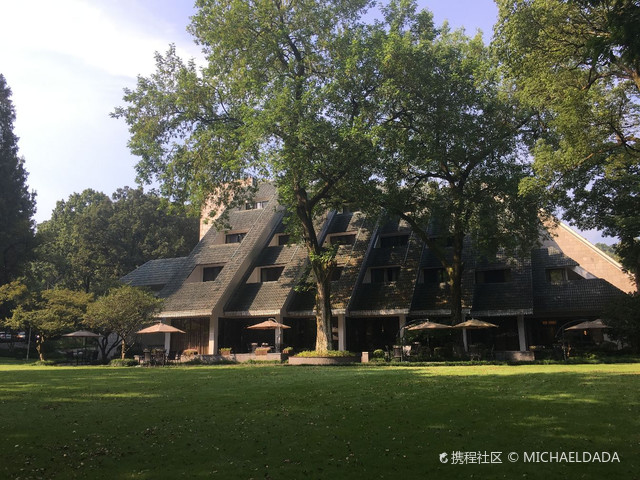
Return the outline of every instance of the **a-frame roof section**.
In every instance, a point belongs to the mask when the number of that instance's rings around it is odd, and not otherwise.
[[[261,184],[258,194],[261,198],[269,198],[268,203],[264,208],[248,210],[238,208],[230,211],[228,222],[231,228],[225,231],[209,230],[187,258],[182,269],[177,273],[160,293],[160,296],[166,299],[164,308],[161,316],[168,318],[195,317],[209,316],[220,302],[224,302],[236,286],[239,280],[245,273],[248,259],[263,247],[263,243],[282,213],[277,210],[276,189],[270,184]],[[214,281],[204,281],[191,275],[195,268],[214,264],[223,267]],[[229,232],[246,234],[240,243],[225,243],[225,236]]]

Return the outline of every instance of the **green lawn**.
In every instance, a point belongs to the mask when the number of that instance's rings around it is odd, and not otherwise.
[[[138,368],[80,367],[48,367],[0,365],[0,479],[59,478],[158,479],[193,478],[260,479],[495,478],[640,478],[640,364],[562,365],[431,367],[343,367],[237,366]],[[523,453],[539,451],[618,453],[620,463],[524,463]],[[500,464],[452,465],[451,452],[490,452],[502,452]],[[520,460],[511,464],[506,454],[516,451]],[[438,458],[446,452],[450,461],[444,465]]]

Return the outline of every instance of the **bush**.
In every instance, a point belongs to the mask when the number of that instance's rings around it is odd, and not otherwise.
[[[318,357],[353,357],[351,356],[359,357],[360,354],[352,352],[347,351],[333,350],[328,351],[304,351],[300,352],[295,355],[297,357],[309,358]]]
[[[126,359],[113,359],[109,362],[109,366],[116,367],[130,367],[139,365],[139,362],[137,360],[129,358],[124,358]]]
[[[385,355],[385,354],[384,350],[380,349],[377,349],[372,352],[372,358],[379,359],[384,359]]]

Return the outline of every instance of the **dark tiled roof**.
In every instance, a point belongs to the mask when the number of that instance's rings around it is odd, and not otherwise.
[[[351,312],[366,312],[388,310],[410,310],[422,253],[422,243],[412,234],[409,239],[408,245],[383,248],[373,248],[363,268],[387,266],[400,266],[398,281],[387,283],[362,283],[358,286],[350,307]]]
[[[160,293],[160,296],[166,298],[163,314],[169,317],[191,314],[205,315],[211,312],[236,277],[240,274],[239,269],[247,257],[257,248],[263,248],[258,243],[263,237],[265,229],[272,224],[275,216],[282,215],[275,210],[275,189],[269,185],[265,185],[255,198],[264,198],[269,193],[273,194],[268,205],[263,209],[248,210],[236,209],[229,212],[229,223],[232,231],[246,231],[246,235],[240,243],[224,244],[225,232],[219,232],[213,229],[209,230],[185,261],[183,266]],[[196,266],[223,262],[224,267],[214,282],[185,282]]]
[[[135,270],[121,278],[121,282],[135,286],[154,286],[165,285],[176,273],[182,269],[187,257],[172,258],[152,260],[147,262]]]
[[[547,279],[545,271],[549,268],[579,265],[575,261],[554,248],[542,248],[534,251],[532,255],[533,283],[533,294],[534,312],[535,316],[555,314],[598,314],[612,301],[624,294],[604,279],[596,278],[567,281],[559,284],[552,284]]]
[[[265,248],[255,264],[248,270],[243,282],[233,295],[225,307],[225,311],[229,314],[247,314],[251,312],[270,312],[281,311],[293,289],[297,283],[305,263],[306,252],[303,246],[299,245],[290,246],[270,247]],[[266,266],[275,264],[284,265],[284,270],[277,281],[260,283],[246,283],[246,280],[256,266]]]

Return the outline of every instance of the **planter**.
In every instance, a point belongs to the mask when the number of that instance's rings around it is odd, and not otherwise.
[[[340,365],[360,362],[360,357],[355,356],[339,357],[299,357],[293,356],[288,358],[288,363],[291,365]]]

